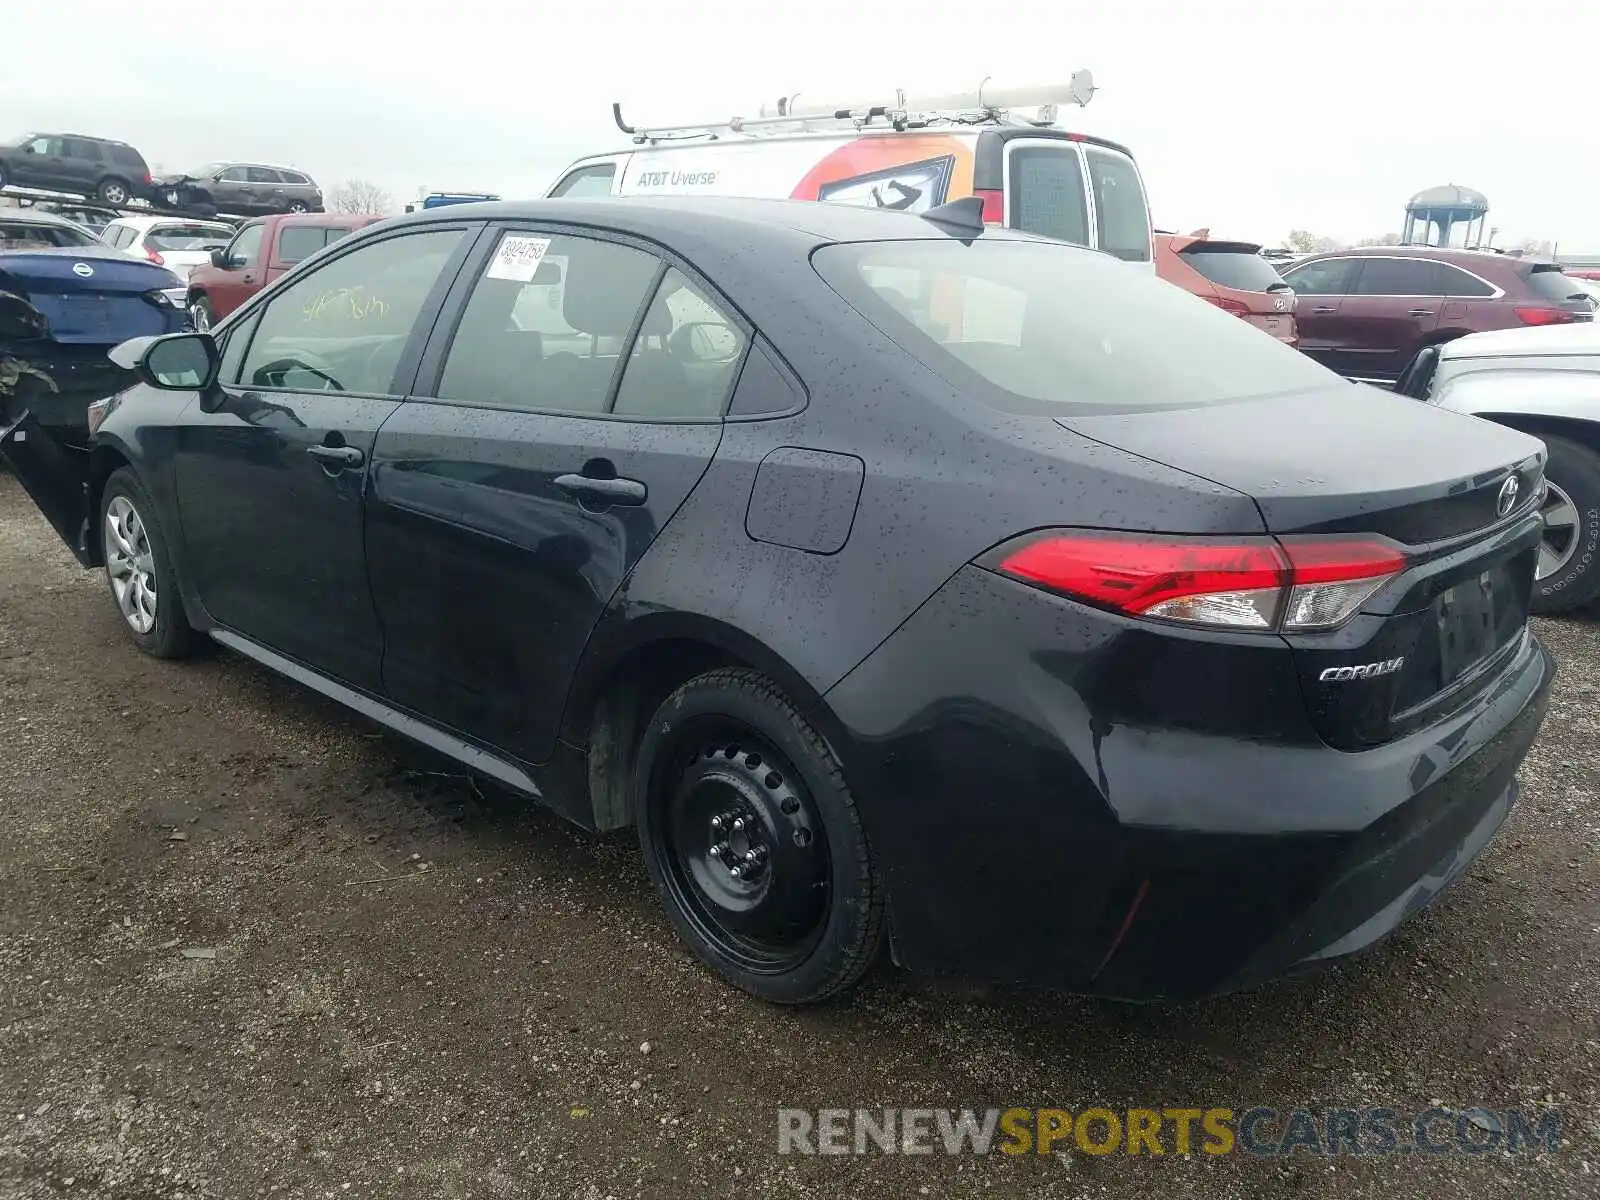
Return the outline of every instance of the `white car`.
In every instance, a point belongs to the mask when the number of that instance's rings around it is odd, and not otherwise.
[[[1547,493],[1541,506],[1546,528],[1533,582],[1532,607],[1536,612],[1562,612],[1600,598],[1600,323],[1576,323],[1476,333],[1421,351],[1395,386],[1397,392],[1444,408],[1503,424],[1541,438],[1547,446]]]
[[[100,233],[101,241],[128,254],[168,267],[182,280],[186,281],[191,268],[211,263],[211,250],[225,247],[237,232],[225,223],[170,217],[121,217],[109,223]]]

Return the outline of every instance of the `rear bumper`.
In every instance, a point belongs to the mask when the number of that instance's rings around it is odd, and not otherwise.
[[[1434,899],[1486,846],[1515,802],[1514,775],[1543,721],[1554,663],[1530,634],[1498,681],[1459,712],[1408,738],[1357,754],[1330,749],[1310,730],[1288,651],[1274,640],[1157,631],[967,568],[824,698],[889,891],[896,956],[907,967],[926,972],[1068,988],[1130,999],[1177,998],[1232,990],[1364,949]]]

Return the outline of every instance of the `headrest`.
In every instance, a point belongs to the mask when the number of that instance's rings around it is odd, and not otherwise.
[[[570,327],[591,336],[625,337],[632,328],[640,300],[640,289],[655,272],[655,262],[639,263],[650,273],[637,275],[632,269],[620,274],[603,268],[615,265],[604,254],[591,256],[579,250],[570,254],[564,280],[562,303],[563,318]],[[671,331],[673,320],[665,305],[653,305],[642,332],[646,334],[665,334]]]

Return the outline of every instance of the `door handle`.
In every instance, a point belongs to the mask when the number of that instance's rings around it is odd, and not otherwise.
[[[247,272],[243,277],[243,282],[248,283],[255,283],[255,276]]]
[[[323,462],[326,467],[340,469],[362,465],[364,461],[364,452],[356,447],[345,445],[336,445],[318,444],[307,448],[308,453]]]
[[[1313,314],[1327,314],[1335,311],[1335,306],[1317,306],[1312,309]]]
[[[582,474],[570,473],[556,477],[554,482],[557,487],[571,494],[596,498],[609,505],[637,506],[645,503],[647,496],[647,486],[640,481],[624,478],[602,478]]]
[[[1422,317],[1432,315],[1434,310],[1416,308],[1409,310],[1408,315],[1416,317]]]

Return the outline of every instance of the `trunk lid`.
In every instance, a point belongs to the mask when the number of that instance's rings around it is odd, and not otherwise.
[[[108,248],[77,247],[0,253],[0,290],[26,299],[48,322],[48,337],[59,344],[115,345],[129,338],[173,332],[182,328],[182,314],[161,291],[181,286],[181,280],[163,266],[140,261]]]
[[[1186,410],[1059,418],[1061,424],[1081,434],[1247,494],[1256,502],[1268,531],[1281,536],[1378,534],[1400,545],[1407,567],[1346,624],[1328,632],[1287,634],[1313,723],[1329,745],[1356,751],[1403,736],[1456,710],[1491,684],[1523,643],[1541,528],[1537,497],[1543,486],[1544,446],[1535,438],[1473,417],[1432,421],[1429,407],[1364,385],[1337,384],[1327,389]]]

